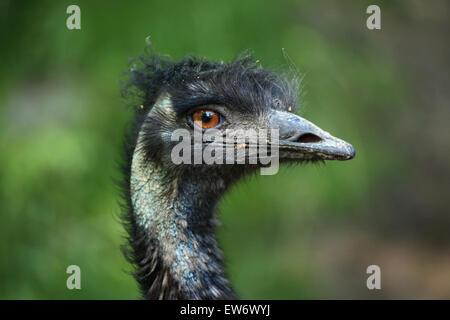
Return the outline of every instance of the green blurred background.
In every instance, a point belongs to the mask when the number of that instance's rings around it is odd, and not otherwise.
[[[145,38],[150,35],[156,51],[178,58],[188,54],[205,56],[212,60],[231,60],[248,48],[269,69],[286,70],[288,64],[281,47],[304,76],[301,114],[328,131],[352,143],[358,156],[350,162],[330,162],[323,166],[303,166],[284,168],[275,176],[258,176],[239,184],[222,200],[219,217],[223,224],[218,233],[232,283],[242,298],[263,299],[348,298],[450,298],[450,240],[449,189],[450,173],[449,12],[448,1],[187,1],[46,1],[24,2],[2,0],[0,7],[0,299],[138,299],[137,285],[126,272],[130,270],[119,249],[124,240],[124,231],[117,219],[119,192],[112,180],[121,177],[116,164],[121,158],[123,135],[130,113],[120,95],[119,80],[131,57],[141,55],[146,47]],[[366,267],[372,264],[380,265],[382,274],[382,290],[369,291],[366,287]],[[366,29],[366,7],[376,3],[381,7],[382,31]],[[81,266],[81,290],[67,290],[65,269],[72,264]],[[77,3],[81,9],[81,30],[68,31],[66,7]]]

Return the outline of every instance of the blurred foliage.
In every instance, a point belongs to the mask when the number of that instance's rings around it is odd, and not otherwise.
[[[0,87],[0,299],[133,299],[138,297],[137,285],[125,271],[130,270],[120,251],[124,232],[117,218],[119,213],[119,192],[113,181],[121,176],[116,164],[121,160],[123,134],[130,114],[120,96],[119,79],[128,66],[129,59],[144,53],[146,37],[150,35],[156,51],[178,58],[188,54],[205,56],[212,60],[231,60],[249,48],[267,69],[286,70],[292,63],[304,76],[300,113],[329,132],[352,143],[358,156],[350,162],[328,163],[324,166],[302,166],[283,168],[276,176],[258,176],[242,182],[227,195],[221,204],[219,237],[232,283],[243,298],[286,298],[290,299],[347,297],[334,286],[343,284],[332,278],[327,286],[322,276],[335,266],[332,261],[329,266],[315,256],[319,241],[329,229],[346,231],[358,221],[361,232],[375,232],[374,240],[385,238],[388,229],[370,231],[374,216],[389,222],[397,213],[396,205],[374,199],[388,199],[383,192],[422,167],[410,159],[409,146],[401,143],[416,123],[397,122],[410,111],[413,117],[418,100],[416,82],[420,74],[409,73],[393,45],[404,40],[401,30],[406,25],[423,23],[431,29],[447,23],[446,17],[431,22],[410,8],[407,1],[381,1],[383,31],[368,31],[365,25],[367,1],[241,1],[54,1],[24,2],[2,1],[0,5],[1,58]],[[82,30],[69,31],[65,26],[67,6],[75,3],[81,7]],[[82,274],[82,290],[67,290],[65,269],[72,264],[80,265]],[[346,281],[349,287],[341,289],[353,297],[368,297],[358,292],[365,284],[365,264],[358,272],[358,286]],[[448,245],[445,229],[430,236]],[[431,180],[429,187],[432,192],[442,192]],[[345,270],[335,275],[345,280],[349,277]],[[415,230],[422,220],[417,221],[409,230]],[[401,229],[393,227],[392,235]]]

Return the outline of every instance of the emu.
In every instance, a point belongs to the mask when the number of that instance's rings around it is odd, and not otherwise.
[[[125,255],[134,267],[134,276],[139,285],[143,297],[147,299],[235,299],[236,295],[226,276],[220,250],[214,234],[217,223],[215,214],[220,198],[237,181],[261,168],[262,164],[174,164],[171,160],[171,150],[176,142],[171,139],[172,132],[179,128],[207,131],[213,128],[221,132],[243,129],[278,129],[279,135],[277,141],[268,136],[267,143],[279,143],[279,163],[292,162],[298,163],[331,160],[348,160],[356,156],[353,147],[344,141],[334,137],[310,122],[296,115],[296,109],[299,85],[296,77],[289,77],[265,69],[249,55],[227,63],[210,61],[192,56],[176,61],[154,53],[138,59],[128,71],[124,92],[138,98],[132,123],[125,143],[126,159],[124,166],[124,223],[128,236],[128,243],[123,247]],[[202,141],[201,148],[205,147],[213,141]]]

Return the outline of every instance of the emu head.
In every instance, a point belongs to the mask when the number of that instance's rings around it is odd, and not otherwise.
[[[296,114],[298,93],[297,81],[264,69],[249,56],[226,64],[210,62],[192,57],[175,62],[154,55],[140,60],[142,67],[130,69],[130,84],[138,89],[142,96],[144,102],[139,110],[138,131],[142,138],[138,140],[148,160],[157,163],[169,172],[175,172],[179,175],[186,174],[206,176],[211,181],[215,179],[232,181],[264,165],[250,161],[251,156],[258,156],[258,147],[262,142],[268,144],[268,157],[272,156],[270,147],[276,144],[279,148],[278,157],[280,162],[297,162],[321,160],[347,160],[354,157],[355,151],[351,145],[337,138]],[[195,161],[195,150],[203,149],[212,144],[223,146],[224,154],[230,145],[234,148],[233,158],[238,159],[237,154],[239,149],[244,149],[244,164],[238,161],[228,162],[229,154],[223,156],[224,162],[233,165],[224,165],[200,163]],[[173,150],[180,141],[172,137],[178,129],[183,129],[194,137],[194,132],[202,132],[203,139],[197,148],[192,140],[189,164],[178,164],[173,161]],[[253,143],[257,153],[250,153],[251,142],[238,143],[234,137],[238,137],[243,131],[260,133],[265,128],[267,136]],[[275,129],[278,134],[274,135],[271,129]],[[218,143],[217,137],[223,138]],[[217,148],[213,153],[217,154]]]

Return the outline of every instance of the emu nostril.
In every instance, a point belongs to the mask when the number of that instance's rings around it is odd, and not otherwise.
[[[304,133],[306,134],[302,134],[297,140],[296,138],[296,142],[305,143],[314,143],[321,142],[322,140],[321,138],[311,133]]]

